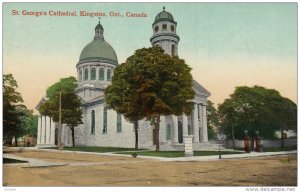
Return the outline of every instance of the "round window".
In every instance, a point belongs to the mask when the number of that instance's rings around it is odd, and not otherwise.
[[[155,32],[156,32],[160,29],[159,28],[157,25],[155,28]]]

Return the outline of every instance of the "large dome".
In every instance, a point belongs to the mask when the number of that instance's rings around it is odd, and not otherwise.
[[[85,47],[81,52],[79,62],[83,61],[92,60],[106,60],[114,63],[117,64],[118,62],[117,56],[114,50],[111,46],[111,45],[107,43],[104,39],[100,38],[95,38],[94,40],[87,45]]]

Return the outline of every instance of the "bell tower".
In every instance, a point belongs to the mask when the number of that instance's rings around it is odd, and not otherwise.
[[[172,56],[178,56],[178,43],[180,39],[178,35],[176,33],[177,23],[173,18],[172,14],[168,13],[170,12],[165,11],[165,7],[163,7],[163,11],[157,14],[157,15],[153,24],[152,23],[153,34],[151,38],[150,39],[152,46],[160,46],[164,50],[166,54],[168,54]]]

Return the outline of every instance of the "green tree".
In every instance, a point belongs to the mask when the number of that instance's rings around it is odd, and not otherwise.
[[[15,109],[16,115],[16,123],[14,131],[15,142],[15,146],[19,145],[18,144],[16,139],[27,134],[31,127],[32,123],[33,111],[28,109],[27,108],[25,105],[17,105]]]
[[[47,115],[53,118],[53,121],[58,122],[59,120],[59,102],[60,100],[59,95],[61,92],[61,101],[62,105],[61,114],[62,124],[66,124],[70,129],[72,133],[72,145],[75,146],[75,128],[77,125],[82,123],[82,115],[81,102],[80,98],[76,95],[75,90],[77,86],[77,82],[75,77],[70,77],[66,78],[63,78],[58,82],[49,87],[46,92],[46,95],[48,99],[39,109],[41,114]]]
[[[220,125],[219,119],[217,111],[212,102],[208,100],[207,105],[207,119],[208,137],[209,139],[213,139],[216,138],[217,132],[216,132],[218,129]]]
[[[3,77],[3,139],[5,143],[7,142],[11,143],[13,137],[19,135],[20,131],[19,129],[20,127],[19,125],[21,122],[19,117],[20,113],[20,106],[23,101],[23,100],[20,93],[15,90],[19,87],[18,86],[17,82],[14,78],[12,74],[4,74]]]
[[[27,125],[25,129],[25,133],[30,136],[33,137],[35,137],[36,139],[37,135],[38,120],[38,116],[37,115],[33,115],[31,112],[28,116],[28,120],[26,121],[28,121]]]
[[[194,91],[192,88],[192,77],[190,73],[191,69],[185,62],[185,61],[176,57],[172,57],[164,53],[163,49],[157,46],[150,48],[143,48],[135,51],[135,54],[129,57],[126,62],[118,66],[115,70],[112,87],[108,87],[106,94],[107,102],[112,108],[121,113],[130,120],[136,121],[141,118],[145,118],[151,121],[151,124],[154,126],[156,142],[156,150],[159,151],[159,135],[160,115],[173,115],[190,114],[193,109],[193,104],[190,100],[194,98]]]
[[[255,131],[259,131],[260,135],[265,138],[273,138],[276,130],[286,130],[291,129],[296,130],[297,122],[297,105],[290,100],[281,96],[279,92],[273,89],[269,89],[259,86],[250,87],[242,86],[235,89],[234,93],[219,106],[219,113],[223,130],[226,135],[233,138],[235,137],[240,139],[244,137],[244,130],[248,130],[250,136],[252,141],[251,144],[253,150],[254,143]]]
[[[105,91],[105,95],[106,103],[113,109],[124,116],[128,121],[134,124],[135,138],[135,149],[138,150],[138,121],[142,119],[140,104],[140,99],[133,91],[132,87],[129,83],[129,78],[128,74],[130,74],[135,66],[130,66],[125,63],[118,66],[114,69],[114,74],[111,85],[107,87]]]

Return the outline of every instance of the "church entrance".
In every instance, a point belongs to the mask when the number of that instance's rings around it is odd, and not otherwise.
[[[182,122],[178,121],[178,141],[179,143],[183,143],[183,129]]]
[[[59,144],[58,143],[58,129],[56,127],[55,132],[55,145]]]

